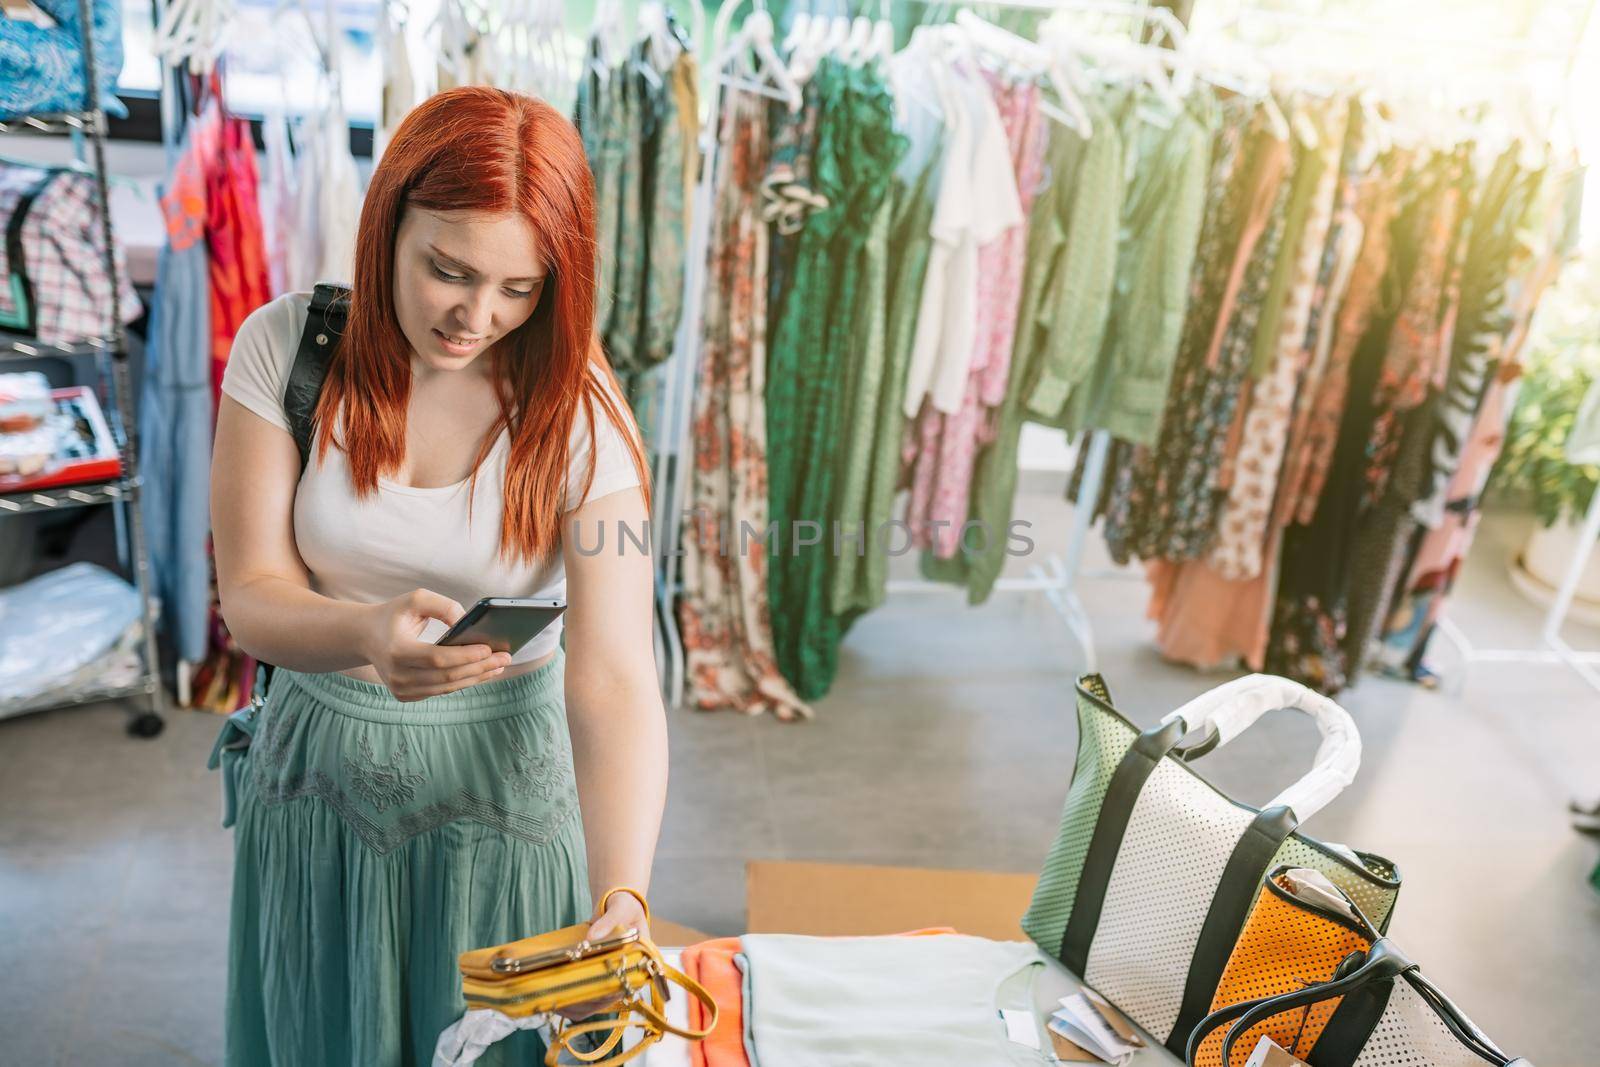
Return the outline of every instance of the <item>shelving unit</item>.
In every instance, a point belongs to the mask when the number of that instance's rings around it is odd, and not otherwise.
[[[120,308],[120,287],[110,215],[105,142],[107,123],[100,101],[90,0],[78,0],[85,85],[84,111],[0,118],[0,133],[82,135],[90,146],[103,248],[112,292],[112,335],[68,344],[44,343],[0,330],[0,368],[12,360],[45,357],[93,357],[98,374],[97,393],[111,401],[106,412],[122,461],[122,477],[109,481],[0,495],[0,522],[7,516],[112,503],[117,512],[119,558],[140,595],[142,628],[140,647],[143,669],[137,682],[127,686],[105,688],[77,695],[69,704],[140,698],[130,710],[128,731],[135,736],[154,737],[164,726],[165,701],[160,681],[155,633],[156,619],[150,589],[151,571],[139,505],[138,442],[125,330]],[[8,710],[8,715],[64,705],[50,701],[35,707]]]
[[[103,112],[87,111],[21,116],[8,119],[0,118],[0,133],[58,134],[78,132],[105,134],[106,122]]]

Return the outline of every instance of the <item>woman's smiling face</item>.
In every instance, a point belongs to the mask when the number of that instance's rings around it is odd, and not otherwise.
[[[396,238],[393,297],[399,324],[414,353],[433,371],[464,370],[493,345],[527,321],[539,302],[547,271],[532,228],[520,214],[487,215],[465,212],[439,212],[407,207]]]

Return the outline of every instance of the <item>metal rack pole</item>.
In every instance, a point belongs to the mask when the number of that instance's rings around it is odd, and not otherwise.
[[[128,363],[127,336],[123,321],[109,195],[105,146],[106,124],[101,117],[90,133],[103,250],[111,293],[111,337],[115,340],[110,354],[113,400],[121,427],[120,445],[127,494],[113,506],[119,508],[128,534],[128,556],[141,603],[142,649],[150,707],[129,722],[130,733],[149,738],[162,730],[165,710],[155,633],[156,617],[150,593],[151,573],[140,506],[138,431]],[[90,0],[78,0],[80,22],[86,110],[102,117],[94,43],[94,28]]]

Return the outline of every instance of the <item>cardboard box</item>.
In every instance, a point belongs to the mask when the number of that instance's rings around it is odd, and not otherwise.
[[[804,862],[754,861],[747,864],[747,930],[756,933],[781,932],[821,936],[882,935],[935,926],[951,926],[960,932],[996,940],[1025,940],[1020,925],[1038,875]]]
[[[659,946],[673,946],[682,947],[696,944],[710,939],[710,935],[698,930],[660,918],[653,918],[650,923],[652,940]]]

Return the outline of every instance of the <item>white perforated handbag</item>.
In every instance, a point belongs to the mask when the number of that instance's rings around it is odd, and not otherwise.
[[[1337,796],[1353,779],[1360,762],[1360,737],[1348,713],[1331,700],[1285,678],[1249,675],[1208,692],[1142,732],[1112,707],[1109,692],[1099,675],[1087,675],[1077,685],[1079,748],[1060,825],[1022,925],[1031,938],[1179,1056],[1191,1032],[1208,1013],[1224,968],[1267,872],[1283,864],[1320,870],[1360,905],[1380,928],[1385,930],[1401,882],[1393,864],[1380,857],[1324,844],[1298,832],[1297,826]],[[1227,743],[1273,709],[1294,709],[1311,716],[1323,737],[1311,770],[1261,810],[1232,800],[1197,774],[1188,763]],[[1185,749],[1178,743],[1192,731],[1204,731],[1202,741]]]

